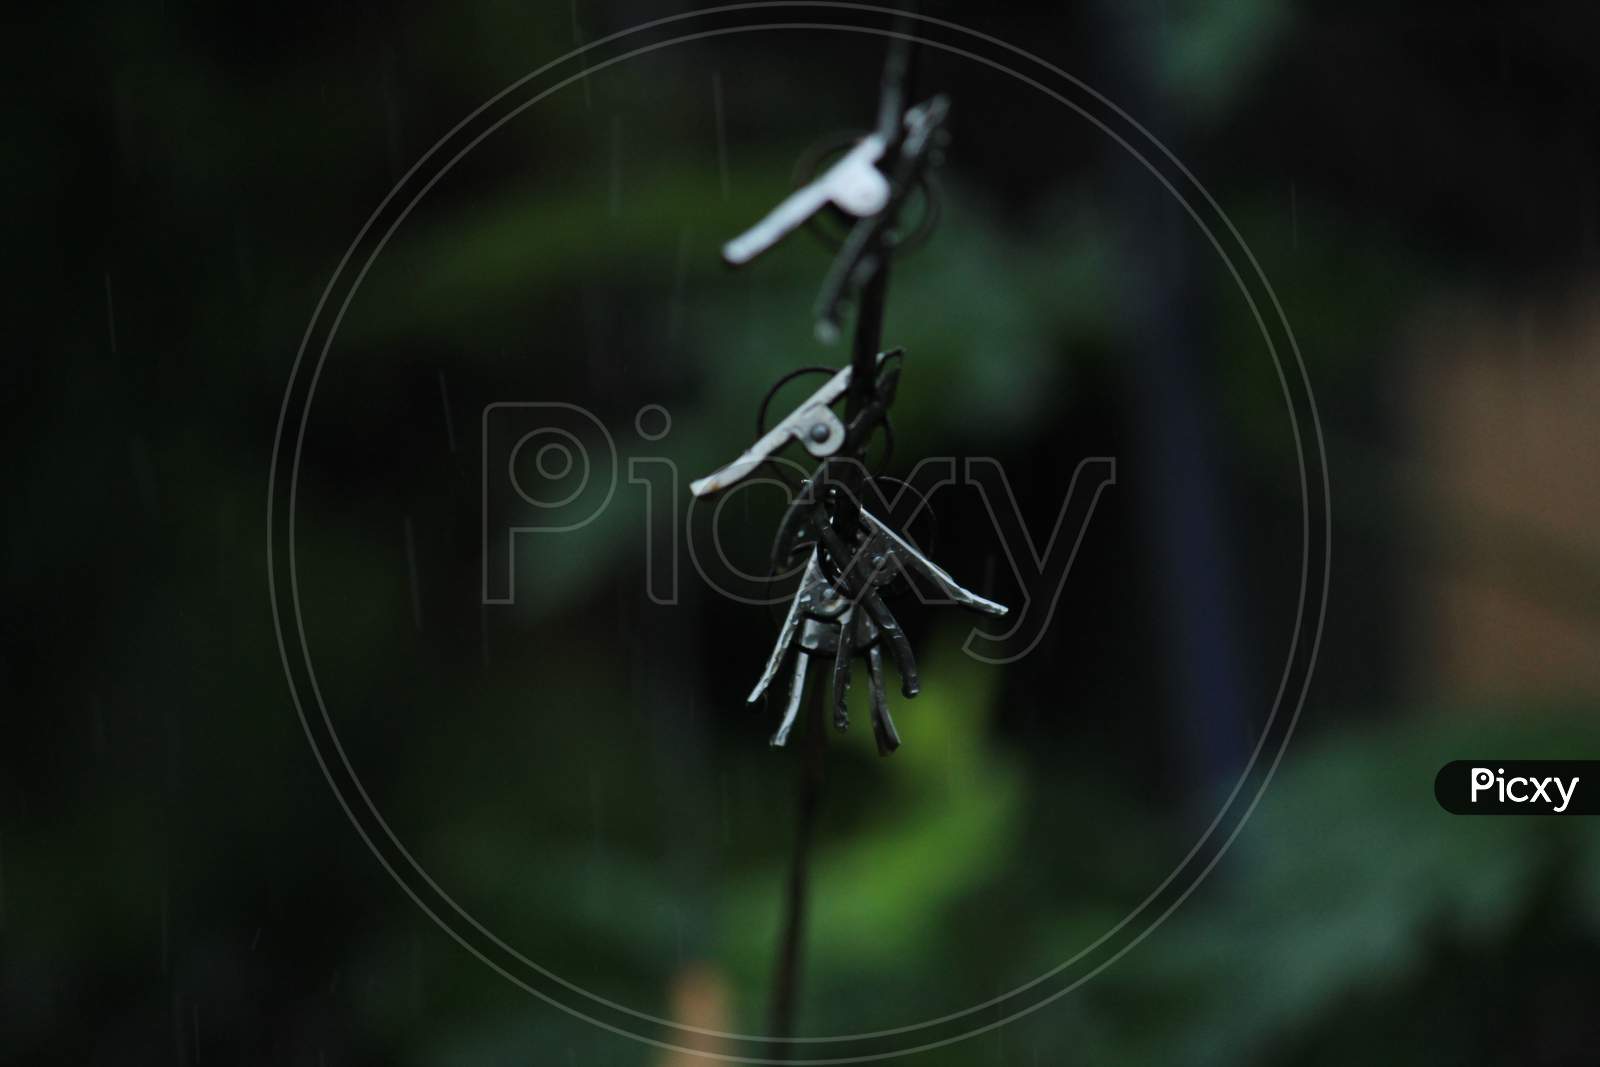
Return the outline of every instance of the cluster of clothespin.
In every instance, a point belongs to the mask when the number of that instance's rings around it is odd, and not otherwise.
[[[729,265],[744,266],[825,211],[841,213],[851,224],[825,278],[816,307],[816,335],[829,344],[838,337],[845,307],[854,301],[857,315],[854,358],[735,460],[691,485],[691,493],[701,497],[736,485],[796,442],[821,465],[800,487],[783,518],[774,546],[774,567],[806,561],[774,648],[748,700],[759,701],[792,655],[795,661],[784,715],[770,743],[783,746],[797,720],[812,659],[829,664],[834,725],[848,728],[847,693],[854,659],[865,658],[871,689],[872,722],[879,753],[887,755],[900,745],[884,689],[882,659],[885,646],[900,676],[902,694],[909,699],[920,691],[916,662],[906,635],[884,600],[891,583],[914,574],[954,604],[992,615],[1004,615],[1007,609],[966,589],[861,503],[867,445],[880,428],[886,430],[904,356],[901,350],[878,352],[889,259],[898,245],[901,208],[920,186],[943,143],[948,101],[940,95],[908,109],[903,106],[908,50],[892,48],[884,79],[877,127],[745,233],[726,243],[722,254]]]

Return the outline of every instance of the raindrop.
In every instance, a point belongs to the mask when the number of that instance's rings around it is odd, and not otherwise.
[[[619,218],[621,210],[621,117],[613,114],[610,124],[610,164],[609,213],[612,218]]]
[[[167,887],[164,883],[160,890],[159,907],[160,931],[160,950],[161,972],[165,977],[169,972],[169,915],[168,892]]]
[[[153,521],[158,515],[155,473],[148,449],[142,437],[136,436],[130,440],[130,461],[141,504],[147,518]]]
[[[712,73],[713,98],[717,146],[717,156],[721,195],[723,200],[728,200],[730,187],[723,92],[720,70]]]
[[[571,0],[570,8],[574,42],[576,47],[583,47],[583,35],[579,21],[578,14],[577,0]],[[588,68],[588,58],[586,54],[580,60],[581,68],[586,74],[581,79],[586,109],[592,109],[592,101],[590,80],[586,75]]]
[[[480,600],[480,639],[481,657],[483,666],[488,667],[490,663],[489,618],[486,603]]]
[[[411,1002],[414,1013],[421,1010],[424,983],[423,978],[423,964],[422,945],[419,937],[413,936],[411,956],[412,981],[411,986]]]
[[[104,284],[109,338],[112,355],[118,354],[118,348],[113,296],[110,276],[108,271],[104,276]]]
[[[457,452],[457,442],[455,434],[452,411],[444,372],[441,368],[438,372],[438,379],[449,448],[452,453]]]
[[[107,742],[105,722],[102,708],[98,697],[91,697],[91,743],[92,749],[97,759],[103,758],[107,748]]]
[[[1299,234],[1297,189],[1295,181],[1290,181],[1291,219],[1291,232],[1292,246],[1296,251],[1299,247]]]
[[[380,89],[384,110],[386,141],[389,163],[392,173],[398,174],[401,170],[400,134],[400,122],[394,86],[396,59],[392,48],[384,47],[380,79]]]
[[[219,505],[218,528],[217,579],[219,590],[226,590],[226,571],[228,536],[231,530],[233,506],[232,495],[224,493]]]
[[[722,843],[726,846],[732,844],[732,807],[729,794],[728,776],[724,773],[719,776],[719,789],[721,808],[721,823]]]
[[[680,337],[685,307],[685,293],[692,234],[692,227],[685,226],[680,230],[672,291],[669,309],[669,338],[675,342]]]
[[[419,633],[422,629],[422,612],[413,526],[411,518],[407,516],[404,521],[404,532],[414,624]]]
[[[167,736],[167,748],[168,752],[167,771],[168,786],[169,790],[176,790],[180,749],[176,718],[173,712],[169,708],[163,715]]]
[[[183,1020],[181,992],[175,990],[173,995],[172,1008],[172,1035],[176,1061],[182,1067],[188,1062],[188,1048]]]
[[[248,295],[253,295],[256,289],[255,274],[252,254],[241,224],[235,223],[235,256],[236,266],[242,291]]]

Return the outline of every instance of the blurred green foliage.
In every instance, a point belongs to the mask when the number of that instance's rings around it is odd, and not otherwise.
[[[402,171],[463,114],[538,63],[639,17],[632,9],[479,3],[398,13],[97,7],[37,16],[20,69],[47,87],[18,125],[5,165],[27,210],[10,225],[55,295],[12,294],[44,341],[11,367],[14,474],[8,524],[7,740],[0,826],[0,1059],[10,1062],[660,1063],[660,1055],[559,1014],[507,985],[424,919],[358,844],[309,753],[285,694],[263,579],[263,491],[279,396],[305,321],[345,244]],[[726,989],[726,1029],[763,1028],[792,830],[794,756],[766,748],[772,713],[742,701],[773,628],[762,609],[721,603],[692,581],[680,611],[655,611],[641,594],[642,496],[626,492],[580,542],[524,550],[518,565],[535,594],[493,613],[479,609],[478,432],[486,404],[547,395],[602,404],[626,457],[639,404],[669,405],[674,429],[662,448],[686,473],[706,470],[748,443],[755,401],[788,368],[841,358],[811,338],[808,311],[826,254],[798,241],[739,275],[723,270],[715,249],[790,186],[792,162],[816,134],[865,120],[878,43],[796,35],[698,45],[610,69],[553,97],[488,140],[401,225],[351,305],[310,420],[297,546],[309,640],[340,736],[396,834],[469,912],[545,967],[641,1011],[667,1013],[686,968],[707,966]],[[1434,770],[1462,754],[1566,755],[1596,748],[1592,698],[1541,708],[1444,706],[1373,663],[1404,640],[1406,489],[1343,496],[1340,595],[1307,724],[1224,864],[1156,933],[1082,989],[1012,1026],[908,1063],[1589,1062],[1600,937],[1600,839],[1578,821],[1452,819],[1432,803]],[[1067,587],[1074,608],[1036,659],[1006,674],[962,655],[963,619],[918,620],[926,693],[895,708],[907,746],[880,762],[860,728],[832,743],[804,977],[805,1033],[878,1029],[964,1008],[1041,974],[1098,937],[1162,880],[1211,814],[1164,701],[1159,597],[1146,588],[1136,503],[1115,507]],[[956,95],[958,125],[936,238],[897,266],[886,337],[911,353],[897,401],[897,472],[928,453],[993,454],[1029,476],[1028,524],[1046,531],[1072,461],[1129,446],[1126,218],[1107,205],[1104,146],[1075,125],[1029,142],[1044,162],[1018,162],[1014,130],[1059,114],[947,56],[924,74]],[[1454,256],[1451,227],[1423,223],[1434,189],[1403,185],[1390,212],[1342,168],[1367,165],[1369,136],[1276,110],[1285,81],[1347,78],[1300,57],[1346,31],[1319,6],[1246,3],[1165,11],[1147,41],[1161,133],[1203,130],[1200,169],[1269,268],[1305,346],[1330,430],[1385,463],[1389,427],[1377,424],[1399,322],[1428,293],[1486,266]],[[1297,516],[1280,389],[1236,290],[1185,230],[1193,303],[1251,586],[1249,633],[1269,653],[1290,583],[1274,551]],[[996,32],[1118,78],[1098,18],[999,15]],[[952,571],[976,581],[996,563],[955,501]],[[767,512],[755,503],[728,546],[745,563],[764,555]],[[713,71],[726,89],[726,194],[713,114]],[[1433,90],[1396,80],[1399,98],[1428,102]],[[1416,140],[1402,109],[1388,148]]]

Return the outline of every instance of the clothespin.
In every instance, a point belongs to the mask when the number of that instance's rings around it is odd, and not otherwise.
[[[845,367],[832,376],[828,381],[735,460],[709,475],[692,482],[690,488],[692,495],[703,496],[725,489],[741,481],[792,441],[799,441],[811,455],[823,459],[839,453],[850,436],[844,421],[831,408],[850,388],[852,367]],[[902,353],[897,349],[877,355],[877,364]]]
[[[900,204],[918,181],[934,153],[949,107],[948,99],[941,94],[908,110],[903,117],[904,133],[889,175],[890,192],[884,210],[860,219],[851,229],[825,277],[815,308],[815,333],[825,343],[832,343],[840,333],[840,309],[848,293],[863,287],[882,266],[879,259],[886,231],[897,216]]]
[[[884,153],[885,141],[881,134],[868,135],[819,177],[789,196],[752,228],[724,245],[723,257],[731,266],[743,265],[768,250],[824,207],[830,204],[859,219],[880,213],[889,201],[890,183],[876,166]]]
[[[876,246],[929,160],[948,112],[948,99],[940,95],[907,110],[896,120],[892,112],[880,130],[867,136],[816,179],[791,194],[758,223],[723,246],[723,257],[730,265],[742,266],[770,249],[825,207],[831,205],[857,219],[828,273],[817,303],[817,335],[830,344],[838,335],[839,306],[847,292],[860,286],[878,269]]]

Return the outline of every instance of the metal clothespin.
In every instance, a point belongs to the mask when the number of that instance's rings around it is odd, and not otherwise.
[[[863,508],[860,513],[867,529],[867,540],[858,556],[877,569],[892,565],[902,571],[908,570],[919,574],[936,587],[940,593],[959,606],[997,617],[1006,615],[1009,608],[963,587],[949,574],[870,512]]]
[[[859,549],[846,561],[836,561],[842,572],[832,578],[823,570],[821,548],[814,544],[804,572],[762,674],[747,698],[752,704],[764,695],[792,652],[796,658],[783,718],[770,743],[775,746],[785,745],[802,703],[809,655],[832,655],[831,680],[835,727],[842,730],[848,727],[847,695],[851,660],[859,655],[867,660],[873,731],[881,754],[889,754],[899,745],[883,684],[882,645],[887,644],[900,672],[904,696],[915,697],[918,687],[916,664],[899,624],[882,600],[882,590],[899,574],[911,570],[932,582],[941,593],[960,606],[994,616],[1004,616],[1008,609],[961,586],[946,572],[869,511],[860,510],[864,523]],[[829,540],[819,528],[819,543]]]
[[[891,183],[877,167],[887,144],[881,135],[873,134],[866,137],[819,177],[789,196],[752,228],[724,245],[723,258],[731,265],[743,265],[768,250],[824,207],[830,204],[851,215],[861,218],[877,215],[888,204]]]
[[[690,483],[691,494],[699,497],[725,489],[741,481],[792,441],[799,441],[811,455],[823,459],[839,453],[849,435],[844,421],[831,408],[849,389],[853,369],[847,366],[836,373],[820,388],[736,459],[713,473]],[[878,354],[877,363],[900,353],[895,350]]]
[[[815,306],[815,333],[825,343],[832,343],[840,333],[840,309],[850,291],[861,288],[881,268],[876,251],[897,214],[898,205],[918,182],[935,153],[949,109],[948,99],[940,94],[906,111],[902,120],[904,129],[898,152],[889,169],[889,193],[883,210],[862,218],[852,227],[826,275]]]
[[[783,718],[769,743],[779,747],[785,745],[797,718],[803,699],[809,656],[831,655],[836,728],[847,729],[848,715],[844,699],[849,682],[849,663],[858,654],[868,661],[873,729],[880,753],[888,755],[900,745],[883,688],[882,652],[879,646],[880,631],[867,614],[857,612],[854,605],[824,574],[815,548],[764,671],[748,698],[752,704],[761,698],[793,650],[795,662]]]

